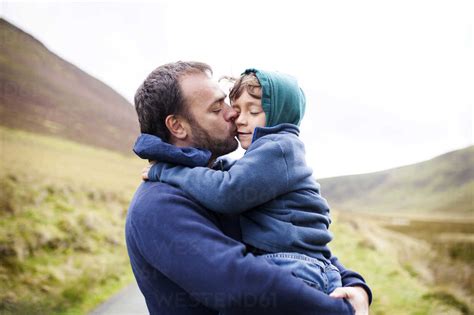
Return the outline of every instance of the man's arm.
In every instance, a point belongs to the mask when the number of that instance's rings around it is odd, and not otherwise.
[[[202,304],[226,314],[326,314],[353,314],[353,308],[347,300],[332,298],[312,288],[282,269],[250,254],[246,255],[244,245],[226,236],[218,227],[214,217],[207,211],[199,207],[183,195],[159,193],[155,191],[147,194],[159,194],[156,200],[147,200],[147,203],[157,206],[151,211],[145,211],[146,215],[136,215],[130,218],[137,243],[141,253],[150,264],[182,288]]]
[[[341,275],[343,287],[361,287],[366,291],[368,299],[369,306],[372,302],[372,293],[370,289],[361,275],[353,271],[347,269],[339,262],[338,258],[333,256],[331,259],[331,263],[339,269]]]
[[[271,200],[278,196],[288,192],[293,186],[293,182],[296,182],[311,174],[300,171],[294,174],[301,174],[301,176],[293,175],[290,184],[288,173],[289,166],[282,148],[277,141],[268,140],[255,143],[254,149],[250,150],[227,171],[219,171],[203,167],[192,168],[170,164],[160,163],[153,166],[148,175],[149,180],[165,182],[180,188],[197,200],[208,209],[216,212],[234,214],[246,211]]]

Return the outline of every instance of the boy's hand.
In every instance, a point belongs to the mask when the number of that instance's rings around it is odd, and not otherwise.
[[[368,296],[365,290],[361,287],[340,287],[335,289],[330,295],[331,297],[336,298],[346,298],[351,304],[355,310],[355,315],[369,315],[369,305]]]
[[[149,165],[144,168],[143,169],[141,175],[142,175],[142,179],[145,181],[149,179],[148,174],[151,168],[156,162],[154,161],[150,161]]]

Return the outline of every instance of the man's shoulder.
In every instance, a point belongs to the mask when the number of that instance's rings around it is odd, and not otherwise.
[[[189,198],[184,191],[179,188],[166,183],[150,181],[146,181],[141,184],[138,188],[135,195],[138,199],[142,200],[146,200],[147,202],[152,201],[158,201],[164,199],[175,197],[179,198],[180,197]]]
[[[152,217],[167,216],[173,215],[173,212],[180,211],[202,211],[202,208],[188,195],[182,190],[169,184],[158,182],[145,182],[140,185],[135,194],[130,205],[128,219],[130,220],[134,220],[138,217],[141,219]]]
[[[129,207],[126,222],[126,231],[127,239],[133,239],[139,234],[143,237],[151,236],[156,234],[157,229],[174,233],[179,229],[182,237],[187,234],[186,229],[182,229],[182,226],[194,225],[198,224],[203,228],[210,226],[220,226],[221,220],[213,213],[202,206],[179,188],[164,183],[156,182],[145,182],[140,185],[133,198]]]

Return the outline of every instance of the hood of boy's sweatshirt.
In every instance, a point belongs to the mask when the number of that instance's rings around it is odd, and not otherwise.
[[[305,112],[306,100],[304,93],[298,84],[297,80],[293,77],[284,73],[264,71],[255,69],[248,69],[243,73],[247,74],[253,72],[257,77],[262,88],[262,106],[266,116],[266,127],[270,127],[285,123],[293,124],[299,126],[303,117]]]
[[[140,158],[144,159],[181,165],[192,167],[201,166],[207,166],[211,157],[211,152],[207,150],[193,147],[178,147],[169,143],[162,141],[160,137],[149,134],[143,134],[138,137],[134,146],[133,150]]]

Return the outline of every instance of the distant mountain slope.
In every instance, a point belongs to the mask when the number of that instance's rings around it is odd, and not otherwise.
[[[322,187],[322,194],[329,202],[332,207],[343,210],[387,212],[423,213],[450,214],[467,214],[474,215],[473,195],[474,191],[474,145],[463,149],[447,153],[425,162],[379,172],[367,174],[337,177],[319,180]]]
[[[118,151],[127,154],[131,154],[132,145],[139,131],[137,118],[133,106],[125,99],[109,87],[51,52],[41,42],[4,20],[0,18],[0,125],[40,133],[53,135],[69,139],[74,141]],[[91,47],[83,47],[83,49],[94,49]]]

